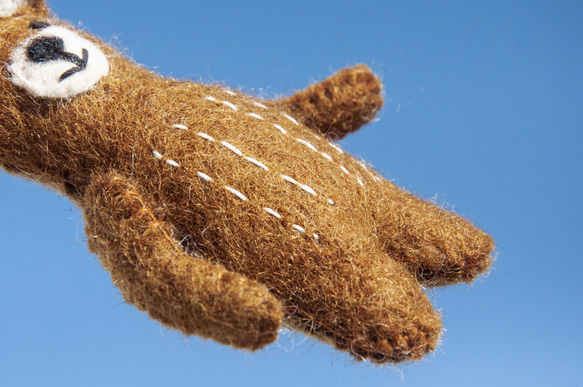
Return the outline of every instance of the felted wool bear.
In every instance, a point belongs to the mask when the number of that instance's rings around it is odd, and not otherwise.
[[[405,192],[331,142],[369,122],[382,106],[381,81],[363,65],[347,69],[286,99],[262,100],[216,85],[207,85],[161,77],[129,60],[98,39],[51,17],[44,0],[0,0],[0,166],[6,171],[41,183],[72,199],[83,211],[88,245],[108,271],[125,300],[169,327],[239,348],[256,350],[274,341],[282,324],[345,350],[357,358],[380,363],[419,359],[436,348],[443,324],[421,287],[469,282],[489,268],[494,244],[490,236],[459,216]]]

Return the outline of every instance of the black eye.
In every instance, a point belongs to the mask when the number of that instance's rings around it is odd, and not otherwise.
[[[36,20],[34,20],[30,23],[29,27],[30,29],[39,30],[48,27],[50,24],[44,21]]]

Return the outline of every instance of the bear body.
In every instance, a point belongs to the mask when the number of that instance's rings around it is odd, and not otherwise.
[[[349,68],[286,99],[265,101],[219,86],[162,78],[128,60],[102,42],[49,17],[43,0],[24,2],[2,2],[0,19],[1,61],[0,165],[4,170],[42,183],[71,198],[84,212],[89,249],[97,255],[126,300],[169,327],[240,348],[256,350],[275,340],[281,323],[329,343],[357,357],[381,363],[418,359],[435,349],[442,329],[439,316],[420,287],[469,282],[490,267],[493,239],[461,217],[403,191],[332,142],[371,120],[382,105],[380,81],[364,65]]]

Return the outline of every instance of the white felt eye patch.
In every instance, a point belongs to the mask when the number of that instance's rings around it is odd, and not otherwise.
[[[25,4],[26,0],[0,0],[0,17],[5,17],[10,16],[22,6]]]
[[[28,38],[12,52],[9,69],[12,75],[11,81],[24,89],[34,96],[52,98],[70,98],[91,88],[104,76],[109,72],[109,65],[107,59],[103,53],[97,46],[73,31],[59,26],[48,26],[36,34]]]

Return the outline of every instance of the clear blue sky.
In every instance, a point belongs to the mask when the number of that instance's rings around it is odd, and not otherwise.
[[[241,352],[193,337],[187,338],[161,327],[124,302],[106,273],[85,247],[81,214],[70,202],[34,184],[0,173],[0,386],[226,386],[402,386],[566,386],[583,385],[581,367],[583,356],[583,293],[581,282],[583,247],[583,3],[576,1],[239,1],[181,1],[107,0],[95,1],[51,0],[50,4],[58,16],[82,26],[127,51],[127,55],[167,76],[223,82],[232,87],[264,92],[268,96],[295,91],[350,64],[368,63],[384,80],[387,103],[378,121],[346,139],[342,146],[371,162],[389,178],[424,197],[436,197],[495,236],[499,257],[491,275],[473,285],[439,289],[430,292],[435,306],[443,311],[446,330],[439,350],[420,363],[383,369],[352,361],[325,346],[285,332],[279,342],[258,353]]]

